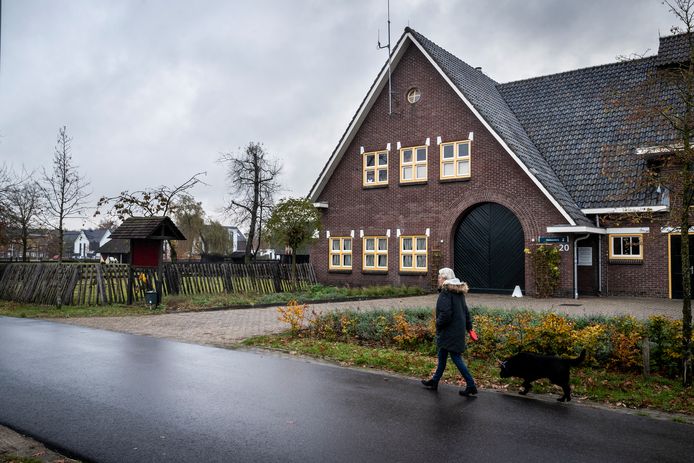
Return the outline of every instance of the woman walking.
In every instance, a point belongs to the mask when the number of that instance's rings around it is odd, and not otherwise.
[[[441,268],[438,275],[438,285],[440,293],[436,305],[436,338],[438,353],[438,362],[436,371],[431,379],[421,381],[427,389],[437,390],[438,383],[444,373],[449,355],[465,380],[466,388],[459,391],[460,395],[467,396],[477,394],[477,389],[473,378],[463,360],[461,354],[466,350],[465,334],[472,330],[472,322],[470,318],[464,295],[467,291],[467,284],[460,282],[451,268]]]

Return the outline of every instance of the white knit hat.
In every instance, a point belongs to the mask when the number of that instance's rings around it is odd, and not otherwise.
[[[454,271],[450,268],[441,268],[438,273],[439,276],[444,277],[445,280],[451,280],[456,278]]]

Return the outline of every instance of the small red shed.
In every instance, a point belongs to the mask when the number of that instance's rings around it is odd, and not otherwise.
[[[132,217],[125,220],[122,225],[115,230],[111,235],[111,239],[125,239],[130,240],[131,265],[137,267],[158,267],[162,260],[162,242],[165,240],[186,240],[185,236],[178,229],[169,217]]]
[[[161,282],[162,244],[164,240],[187,240],[169,217],[132,217],[125,220],[111,235],[111,239],[119,239],[130,240],[130,272],[132,276],[132,267],[158,268],[160,272],[159,278]],[[131,275],[129,285],[128,303],[132,303],[132,277]],[[157,287],[158,298],[161,298],[160,281]]]

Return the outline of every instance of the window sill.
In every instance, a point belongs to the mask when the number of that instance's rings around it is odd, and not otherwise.
[[[353,270],[349,269],[330,269],[329,268],[328,273],[343,274],[351,274]]]
[[[406,275],[404,276],[410,275],[408,276],[428,275],[428,271],[422,270],[414,270],[412,271],[400,270],[398,275]]]
[[[643,259],[621,259],[609,258],[608,261],[609,264],[624,265],[639,265],[643,264]]]
[[[387,184],[377,184],[375,185],[362,185],[362,189],[368,190],[369,189],[379,189],[388,188],[389,185]]]
[[[362,274],[381,275],[386,275],[388,274],[388,270],[369,270],[363,269],[362,272]]]
[[[444,183],[461,182],[471,181],[471,176],[467,177],[463,177],[445,178],[439,178],[439,183]]]
[[[428,180],[420,180],[418,181],[414,181],[402,182],[402,180],[399,184],[399,186],[403,187],[407,186],[426,185],[428,182]]]

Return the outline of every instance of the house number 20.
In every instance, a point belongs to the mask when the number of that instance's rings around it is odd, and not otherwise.
[[[559,251],[565,252],[569,251],[569,244],[560,244],[559,247]]]

